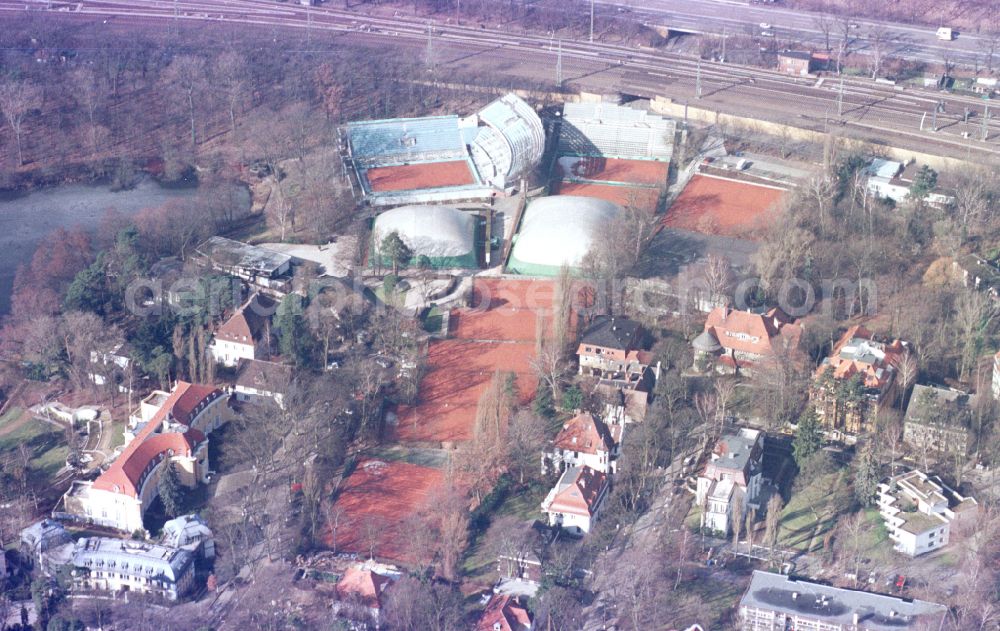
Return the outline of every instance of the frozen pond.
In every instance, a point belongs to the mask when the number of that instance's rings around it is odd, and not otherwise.
[[[0,315],[9,312],[12,287],[17,268],[20,264],[29,262],[40,239],[60,227],[68,228],[81,227],[89,231],[96,229],[108,210],[112,208],[125,215],[133,215],[146,208],[159,206],[171,200],[193,197],[197,192],[196,188],[164,188],[147,178],[132,190],[113,192],[106,186],[68,185],[39,190],[13,199],[0,199]]]

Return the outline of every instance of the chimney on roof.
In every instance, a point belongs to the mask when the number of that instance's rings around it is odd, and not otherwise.
[[[799,594],[797,593],[799,592],[793,592],[792,594],[792,598],[793,600],[797,600]]]
[[[894,618],[897,616],[897,612],[894,610],[890,610],[889,614],[890,618]]]
[[[773,319],[773,324],[776,329],[779,328],[780,328],[780,322],[778,317],[776,315]]]
[[[859,623],[859,614],[856,612],[854,612],[852,622],[853,622],[853,626],[857,627]]]

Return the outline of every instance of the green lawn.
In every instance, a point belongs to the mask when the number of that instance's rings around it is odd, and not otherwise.
[[[693,532],[698,532],[701,526],[701,521],[703,508],[695,503],[692,503],[691,508],[684,520],[684,525]]]
[[[32,481],[43,486],[47,484],[49,478],[63,467],[68,453],[64,432],[60,429],[43,421],[33,419],[12,433],[0,437],[0,452],[6,452],[18,449],[20,445],[25,445],[31,453],[30,465]]]
[[[126,427],[126,422],[122,420],[120,421],[114,421],[104,430],[112,432],[111,442],[109,444],[109,449],[112,451],[124,445],[125,442],[124,431]]]
[[[466,581],[488,588],[497,578],[497,558],[492,552],[484,532],[473,543],[463,561],[462,572]],[[548,490],[542,484],[534,484],[524,488],[514,488],[492,515],[493,519],[510,514],[524,520],[526,529],[530,521],[541,518],[540,505]]]
[[[385,289],[384,284],[379,284],[373,291],[374,294],[380,302],[387,304],[397,304],[402,305],[405,301],[406,290],[402,289],[397,286],[392,293],[387,296]]]
[[[675,614],[677,620],[681,620],[685,624],[698,622],[706,629],[730,628],[731,617],[745,589],[745,582],[729,580],[722,575],[711,575],[683,580],[678,587],[678,593],[687,597],[681,601]]]
[[[13,405],[9,410],[0,417],[0,431],[8,424],[18,419],[23,412],[22,408]]]
[[[843,494],[835,491],[844,489],[846,482],[846,471],[840,470],[820,476],[803,489],[794,494],[782,512],[779,536],[779,545],[807,552],[822,548],[824,535],[833,528],[845,502],[841,501]]]

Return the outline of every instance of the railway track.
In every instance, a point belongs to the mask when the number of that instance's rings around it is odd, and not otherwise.
[[[832,77],[819,86],[814,78],[789,77],[770,70],[729,65],[653,50],[599,42],[564,40],[558,43],[551,37],[510,32],[484,24],[426,20],[404,15],[382,16],[328,7],[306,7],[263,0],[85,0],[70,3],[0,0],[0,16],[5,12],[42,11],[85,19],[158,24],[212,22],[280,29],[309,29],[384,45],[386,40],[405,47],[424,46],[430,29],[438,51],[473,53],[510,64],[530,64],[534,68],[555,67],[556,57],[561,55],[566,75],[604,73],[593,82],[599,88],[646,94],[660,94],[696,105],[738,114],[749,112],[775,122],[822,121],[906,138],[917,147],[959,149],[967,153],[1000,155],[1000,119],[990,115],[986,122],[987,142],[980,140],[988,102],[969,97],[888,86],[854,78],[844,78],[842,94],[840,79]],[[938,134],[920,130],[922,118],[928,127],[937,108],[944,107],[936,116]],[[740,101],[747,107],[742,111],[728,102]],[[696,97],[696,83],[701,85],[701,98]]]

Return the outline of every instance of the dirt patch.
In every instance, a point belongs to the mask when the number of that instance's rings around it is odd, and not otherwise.
[[[702,175],[695,175],[666,213],[663,224],[668,227],[715,235],[744,237],[764,223],[774,212],[786,192],[780,189]]]
[[[368,557],[373,538],[376,558],[408,563],[429,559],[414,559],[408,545],[407,519],[426,507],[433,492],[444,487],[445,475],[442,470],[398,461],[367,460],[360,463],[342,485],[336,504],[343,512],[338,524],[336,547],[337,551],[353,552]],[[333,546],[333,532],[328,530],[322,535],[327,545]]]
[[[378,167],[367,170],[365,176],[372,191],[381,192],[401,191],[455,186],[474,185],[475,180],[467,162],[463,161],[452,161],[384,167]]]

